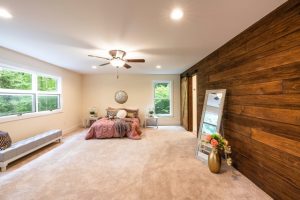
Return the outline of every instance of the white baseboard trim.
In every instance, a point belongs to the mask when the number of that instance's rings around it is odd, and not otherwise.
[[[166,124],[160,124],[158,123],[159,126],[182,126],[179,124],[170,124],[164,123]]]
[[[78,124],[74,126],[69,128],[65,129],[62,130],[62,134],[65,135],[77,130],[81,128],[81,124]]]

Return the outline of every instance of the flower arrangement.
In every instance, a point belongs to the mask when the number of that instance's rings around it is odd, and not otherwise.
[[[222,152],[223,151],[225,155],[226,162],[229,166],[232,165],[232,160],[230,156],[231,152],[231,146],[228,145],[228,141],[219,134],[217,133],[215,133],[211,135],[206,135],[205,141],[206,143],[210,143],[212,147],[217,149],[218,150]]]

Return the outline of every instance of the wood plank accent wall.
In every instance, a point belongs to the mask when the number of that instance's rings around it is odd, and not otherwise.
[[[275,199],[300,199],[300,0],[290,0],[218,49],[182,74],[182,76],[190,76],[196,72],[198,76],[198,118],[200,119],[206,89],[227,89],[227,94],[224,113],[224,121],[225,136],[232,145],[234,165],[237,169]]]

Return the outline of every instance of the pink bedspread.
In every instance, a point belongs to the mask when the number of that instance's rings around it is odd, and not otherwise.
[[[122,137],[123,134],[121,133],[119,134],[116,129],[115,125],[115,121],[111,120],[107,118],[102,118],[93,123],[93,124],[90,128],[85,138],[86,140],[96,138],[96,139],[111,138]],[[141,133],[139,123],[139,119],[137,118],[125,118],[125,122],[130,122],[131,126],[131,130],[126,133],[125,134],[128,138],[133,139],[141,139],[140,134],[141,136]]]

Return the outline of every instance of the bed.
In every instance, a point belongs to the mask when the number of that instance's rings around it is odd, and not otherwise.
[[[91,139],[117,138],[126,137],[137,140],[141,139],[140,122],[139,118],[138,117],[138,110],[132,109],[118,108],[114,108],[108,107],[110,108],[106,109],[107,113],[106,117],[100,119],[93,123],[88,132],[85,138],[86,140]],[[125,110],[126,111],[126,115],[121,118],[117,117],[120,112]]]

